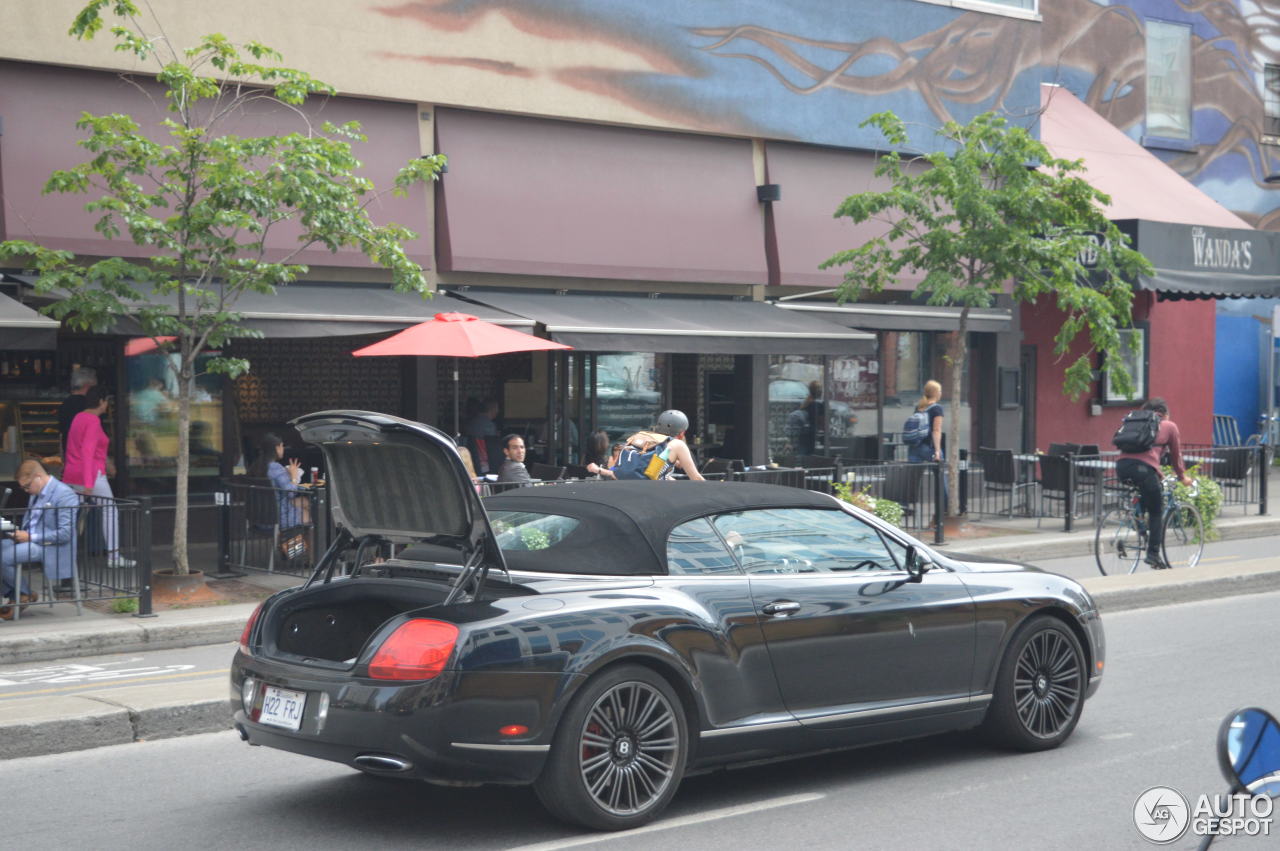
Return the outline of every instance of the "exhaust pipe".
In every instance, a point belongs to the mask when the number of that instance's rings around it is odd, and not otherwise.
[[[249,741],[249,734],[245,727],[240,723],[235,724],[235,729],[242,741]]]
[[[396,773],[409,771],[413,768],[411,763],[397,756],[385,754],[360,754],[353,759],[353,763],[361,769],[378,772]]]

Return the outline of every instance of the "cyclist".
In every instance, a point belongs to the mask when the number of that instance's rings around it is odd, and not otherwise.
[[[1147,511],[1148,525],[1148,553],[1144,561],[1154,569],[1168,568],[1161,554],[1163,501],[1162,477],[1160,471],[1160,460],[1164,451],[1168,451],[1173,469],[1182,484],[1188,486],[1192,484],[1186,473],[1180,445],[1180,433],[1176,424],[1170,419],[1166,402],[1163,398],[1154,397],[1145,402],[1144,409],[1156,412],[1160,419],[1155,443],[1146,451],[1134,453],[1120,453],[1116,463],[1116,474],[1119,479],[1136,487],[1140,493],[1142,507]]]

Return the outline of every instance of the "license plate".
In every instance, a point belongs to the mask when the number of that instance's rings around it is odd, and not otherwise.
[[[269,686],[265,686],[260,714],[258,720],[262,724],[280,727],[294,731],[299,730],[305,705],[306,693]]]

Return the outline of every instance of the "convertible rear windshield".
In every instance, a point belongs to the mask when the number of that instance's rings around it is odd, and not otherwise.
[[[505,552],[541,551],[554,548],[576,530],[580,523],[578,519],[562,515],[528,511],[492,511],[489,516],[499,547]]]

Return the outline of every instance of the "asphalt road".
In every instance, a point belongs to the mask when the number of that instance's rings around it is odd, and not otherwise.
[[[1280,711],[1280,681],[1272,649],[1280,644],[1280,592],[1113,614],[1105,619],[1110,646],[1106,683],[1088,706],[1074,738],[1058,751],[1028,756],[994,752],[959,734],[688,778],[664,820],[638,832],[587,836],[546,817],[528,789],[447,789],[366,777],[342,766],[244,745],[230,732],[0,762],[5,847],[36,849],[296,849],[369,847],[477,849],[589,847],[639,849],[751,849],[760,847],[1010,849],[1150,848],[1133,826],[1136,797],[1153,785],[1171,786],[1190,798],[1224,790],[1214,751],[1218,723],[1232,710],[1250,703]],[[1276,847],[1276,836],[1266,839],[1231,838],[1214,845],[1227,849]],[[1196,847],[1186,837],[1172,848]]]

